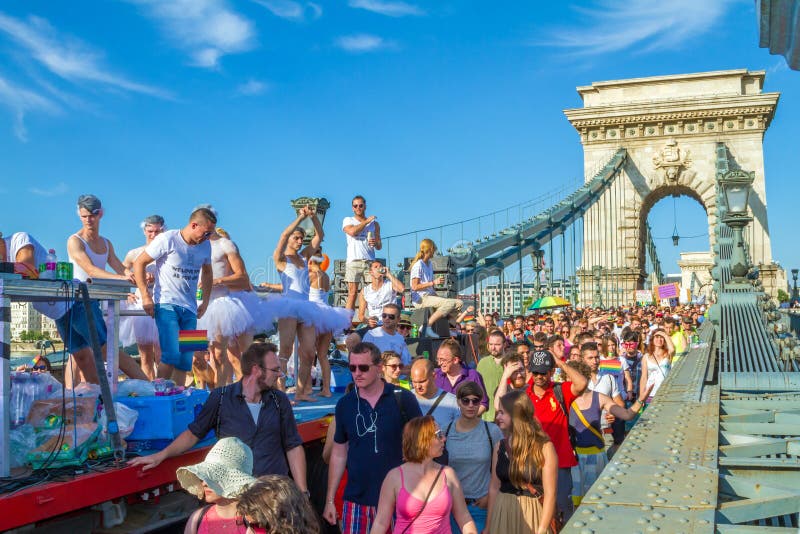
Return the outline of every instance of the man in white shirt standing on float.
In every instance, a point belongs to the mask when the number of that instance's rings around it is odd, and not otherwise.
[[[375,260],[375,251],[381,249],[380,226],[376,220],[376,215],[365,217],[366,202],[363,196],[357,195],[352,200],[353,217],[344,217],[341,227],[346,235],[347,250],[345,280],[348,284],[348,298],[345,308],[354,310],[360,283],[366,283],[370,281],[369,272],[371,262]]]
[[[208,239],[215,230],[216,216],[209,208],[199,207],[192,212],[188,224],[180,230],[168,230],[159,235],[151,242],[134,262],[134,272],[140,292],[144,311],[155,318],[158,330],[161,356],[157,374],[159,378],[173,379],[179,386],[185,383],[186,372],[191,370],[193,352],[180,352],[179,337],[180,330],[196,330],[197,318],[202,317],[208,305],[213,279],[211,264],[211,247]],[[145,279],[145,267],[153,261],[156,265],[156,277],[152,297],[148,294]],[[200,305],[196,301],[198,280],[204,289]]]

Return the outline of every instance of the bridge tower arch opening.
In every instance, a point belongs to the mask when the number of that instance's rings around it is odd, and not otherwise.
[[[750,210],[754,220],[746,231],[752,263],[759,267],[765,290],[774,293],[785,281],[785,273],[772,260],[767,216],[763,154],[763,136],[774,114],[780,94],[762,92],[765,71],[750,71],[736,70],[601,82],[577,88],[585,107],[565,111],[567,118],[579,133],[584,151],[584,176],[588,182],[621,146],[627,157],[616,178],[583,216],[584,238],[581,266],[578,273],[582,305],[614,306],[633,303],[635,289],[642,289],[646,275],[645,248],[648,241],[647,213],[658,200],[673,194],[689,195],[705,208],[709,229],[709,244],[713,251],[717,215],[717,144],[723,142],[728,153],[728,168],[755,172],[755,180],[750,200]]]

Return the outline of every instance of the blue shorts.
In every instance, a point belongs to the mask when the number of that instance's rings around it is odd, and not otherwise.
[[[80,350],[91,346],[91,341],[88,326],[86,309],[82,301],[76,301],[68,311],[60,318],[55,321],[58,332],[65,345],[65,349],[70,353],[74,353]],[[106,344],[107,336],[107,332],[104,318],[97,301],[90,301],[90,305],[89,309],[93,316],[97,331],[99,342],[101,347]]]
[[[180,352],[179,341],[179,330],[196,330],[197,320],[196,313],[178,305],[166,304],[156,304],[154,316],[158,332],[161,354],[161,362],[170,365],[181,371],[190,371],[192,368],[193,352]]]
[[[467,509],[476,525],[478,533],[482,532],[485,527],[487,516],[487,510],[478,507],[473,504],[467,505]],[[461,531],[457,524],[453,515],[451,514],[450,518],[451,526],[451,532],[454,534],[461,534]]]

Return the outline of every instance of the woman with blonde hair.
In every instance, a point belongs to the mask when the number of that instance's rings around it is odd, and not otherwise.
[[[404,427],[402,441],[403,456],[406,462],[388,472],[382,484],[376,516],[370,534],[385,534],[390,528],[393,514],[395,518],[393,534],[448,534],[452,532],[450,524],[451,511],[463,534],[478,534],[475,524],[468,511],[463,492],[458,478],[453,469],[432,461],[443,453],[446,439],[443,429],[439,428],[431,415],[412,418]]]
[[[558,461],[556,450],[534,416],[533,405],[524,390],[514,390],[500,398],[500,408],[496,413],[496,421],[505,436],[495,447],[493,455],[493,468],[489,491],[489,505],[485,533],[494,534],[555,534],[550,527],[555,513]]]
[[[278,475],[265,475],[256,480],[240,496],[236,507],[240,526],[244,526],[247,533],[292,534],[319,534],[320,524],[309,500],[289,477]]]
[[[445,284],[444,276],[440,275],[434,277],[433,267],[431,261],[437,249],[432,239],[425,238],[420,243],[419,250],[411,262],[410,275],[412,304],[418,308],[431,308],[435,311],[428,317],[428,323],[422,330],[420,334],[424,337],[438,337],[431,327],[440,319],[444,317],[455,319],[461,312],[463,305],[462,300],[438,297],[434,286]]]
[[[645,394],[652,385],[652,389],[646,398],[646,402],[649,404],[670,371],[673,358],[675,354],[675,348],[669,335],[663,329],[657,329],[651,335],[650,343],[646,347],[641,366],[641,377],[639,382],[640,398],[644,398]]]

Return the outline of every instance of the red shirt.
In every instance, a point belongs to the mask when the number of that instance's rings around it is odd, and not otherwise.
[[[568,419],[564,414],[553,392],[553,387],[561,387],[565,403],[568,411],[571,404],[576,398],[571,389],[572,383],[568,382],[557,384],[551,384],[540,399],[533,391],[532,379],[525,391],[533,403],[535,416],[552,441],[558,456],[558,468],[567,468],[578,465],[569,437],[568,426]]]

